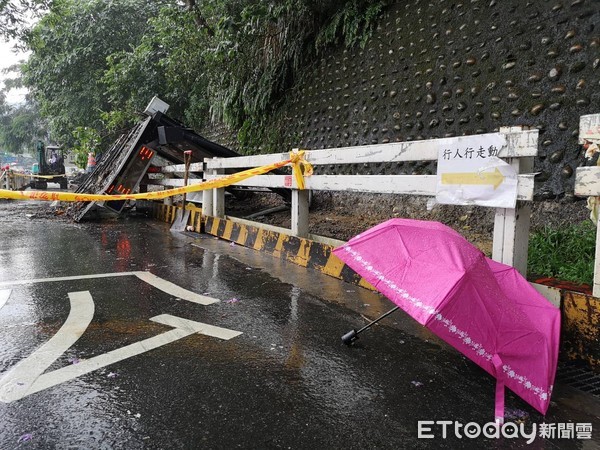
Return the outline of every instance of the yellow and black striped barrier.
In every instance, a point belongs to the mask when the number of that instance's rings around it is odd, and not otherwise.
[[[274,257],[281,258],[300,266],[310,268],[325,274],[368,289],[374,290],[374,288],[332,253],[333,246],[308,239],[296,237],[282,232],[269,230],[230,219],[202,215],[202,209],[190,204],[185,207],[191,211],[188,231],[203,232],[237,244],[252,249],[269,254]],[[180,206],[155,203],[153,213],[154,217],[169,224],[173,222]]]
[[[275,257],[282,258],[295,264],[316,270],[330,276],[370,289],[374,289],[371,285],[333,254],[333,246],[308,239],[290,235],[277,231],[267,230],[258,226],[250,225],[233,220],[209,216],[205,216],[204,223],[204,232],[249,248],[269,254]]]

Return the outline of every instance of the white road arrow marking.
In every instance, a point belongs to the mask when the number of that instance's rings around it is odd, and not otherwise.
[[[138,278],[158,289],[168,294],[191,302],[205,305],[209,305],[220,301],[217,299],[198,294],[180,287],[149,272],[141,272],[135,272],[135,274]]]
[[[115,363],[171,343],[196,333],[227,340],[240,336],[241,332],[198,322],[166,314],[155,316],[149,320],[175,328],[161,334],[82,361],[47,373],[42,373],[72,345],[79,339],[91,321],[94,310],[93,300],[88,291],[76,293],[70,293],[71,311],[65,323],[52,338],[29,357],[16,365],[0,381],[0,401],[9,403]]]
[[[10,402],[29,395],[29,391],[46,369],[78,340],[87,328],[94,315],[94,305],[92,297],[88,291],[69,293],[71,308],[66,321],[54,336],[27,358],[16,365],[0,380],[0,401]]]

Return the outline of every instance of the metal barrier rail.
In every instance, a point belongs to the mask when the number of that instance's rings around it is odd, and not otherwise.
[[[155,167],[156,172],[152,172],[152,176],[158,175],[163,177],[150,179],[148,172],[140,184],[146,186],[154,186],[164,188],[175,188],[184,186],[183,176],[185,169],[185,164],[178,164],[174,165],[170,165]],[[199,162],[197,163],[192,163],[189,170],[193,177],[188,180],[188,185],[198,184],[204,182],[205,162]],[[202,193],[197,192],[187,193],[187,201],[195,203],[201,203],[202,199]],[[165,203],[172,204],[172,198],[165,199]],[[145,186],[144,191],[148,189]],[[198,178],[193,178],[194,175]]]
[[[8,190],[20,190],[29,184],[29,178],[21,176],[17,173],[15,173],[11,170],[6,170],[1,172],[0,179],[0,188]]]
[[[538,149],[538,130],[523,130],[519,127],[506,127],[499,130],[506,140],[506,144],[497,155],[509,163],[518,175],[518,201],[516,209],[496,208],[494,230],[493,259],[515,267],[522,273],[526,275],[530,212],[530,202],[533,198],[533,161]],[[287,175],[262,175],[237,183],[242,186],[278,188],[288,188],[292,190],[292,217],[290,234],[300,237],[308,236],[308,218],[309,190],[367,192],[433,196],[436,192],[437,175],[314,175],[305,179],[306,190],[298,189],[294,177]],[[433,161],[438,159],[438,149],[442,141],[447,144],[460,141],[461,137],[440,139],[305,151],[305,158],[312,165],[421,161]],[[226,158],[213,158],[205,161],[205,179],[209,180],[220,176],[227,170],[261,166],[290,158],[288,153]],[[210,216],[225,217],[224,189],[217,189],[203,192],[203,210]],[[486,139],[486,135],[476,135],[481,139]]]

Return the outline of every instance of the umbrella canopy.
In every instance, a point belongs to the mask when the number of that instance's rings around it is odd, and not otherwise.
[[[530,285],[514,268],[491,260],[454,230],[440,223],[406,219],[392,219],[362,233],[334,251],[337,256],[383,294],[423,325],[498,379],[496,394],[496,419],[502,421],[504,414],[504,384],[543,414],[548,410],[557,365],[560,325],[560,312]]]

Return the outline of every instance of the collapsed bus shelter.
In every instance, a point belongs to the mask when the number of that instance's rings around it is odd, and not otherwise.
[[[150,169],[156,155],[172,164],[184,163],[184,151],[188,150],[192,152],[191,163],[200,163],[206,158],[240,156],[237,152],[206,139],[181,123],[165,115],[168,108],[166,103],[155,97],[147,107],[140,122],[116,140],[112,146],[100,157],[94,169],[77,188],[76,193],[111,194],[128,194],[138,189],[142,179]],[[69,210],[70,215],[76,222],[104,213],[118,214],[124,209],[126,201],[90,202],[77,202]]]

